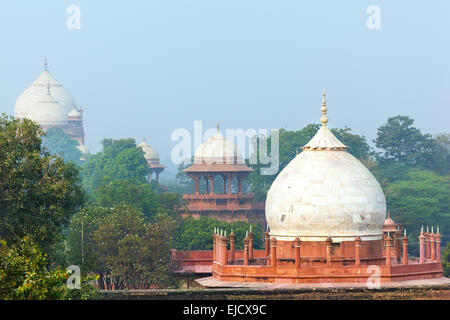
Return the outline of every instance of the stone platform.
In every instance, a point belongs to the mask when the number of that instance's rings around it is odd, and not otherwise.
[[[209,277],[202,278],[195,280],[195,281],[204,287],[209,288],[239,288],[266,289],[270,290],[277,289],[300,289],[323,288],[362,288],[367,289],[368,285],[364,283],[304,283],[300,284],[288,283],[251,282],[235,282],[221,281],[211,276]],[[401,288],[424,287],[450,287],[450,279],[443,277],[441,278],[425,279],[390,282],[379,282],[379,288]]]

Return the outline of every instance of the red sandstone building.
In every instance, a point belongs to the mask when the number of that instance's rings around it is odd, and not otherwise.
[[[413,280],[427,281],[434,279],[445,281],[441,263],[441,236],[439,232],[423,232],[419,235],[420,245],[420,258],[408,257],[408,237],[386,213],[386,204],[383,191],[373,175],[355,158],[347,152],[347,147],[340,142],[327,127],[327,110],[324,93],[322,107],[321,128],[314,137],[292,161],[281,171],[268,192],[266,204],[266,217],[270,230],[265,233],[265,250],[254,250],[251,231],[244,239],[244,250],[236,250],[234,233],[228,235],[222,230],[215,230],[213,236],[212,277],[196,280],[204,286],[237,286],[241,283],[259,282],[292,284],[337,283],[367,283],[376,279],[381,283],[392,283]]]
[[[194,155],[194,164],[183,170],[195,183],[195,190],[194,194],[184,194],[183,198],[187,203],[185,207],[180,207],[178,211],[183,216],[190,216],[197,218],[204,216],[230,222],[235,221],[245,221],[253,223],[258,223],[265,227],[264,207],[264,203],[253,203],[253,194],[243,192],[243,181],[249,174],[253,170],[245,165],[243,158],[233,143],[223,137],[218,128],[216,134],[197,148]],[[223,187],[216,191],[214,181],[221,180],[220,185],[223,181]],[[205,193],[200,193],[200,187],[203,183],[205,187]]]

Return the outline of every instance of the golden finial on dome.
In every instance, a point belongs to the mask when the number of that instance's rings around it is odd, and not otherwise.
[[[321,110],[322,112],[322,117],[320,118],[322,125],[323,126],[327,126],[328,119],[327,114],[326,100],[325,89],[323,89],[323,93],[322,95],[323,97]]]

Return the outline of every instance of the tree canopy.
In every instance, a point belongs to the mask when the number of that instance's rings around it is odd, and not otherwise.
[[[76,140],[71,139],[70,135],[64,133],[61,129],[57,128],[49,128],[43,138],[43,146],[47,148],[52,154],[56,154],[62,157],[66,161],[71,161],[79,165],[81,165],[80,159],[82,155],[81,151],[77,148],[79,144]]]
[[[148,172],[148,165],[144,157],[141,149],[137,148],[134,139],[122,139],[118,140],[106,139],[102,142],[103,146],[103,150],[90,158],[84,165],[82,171],[82,175],[83,185],[89,193],[93,193],[98,187],[105,185],[114,180],[127,179],[131,179],[143,184],[146,180]]]
[[[2,114],[0,118],[0,238],[4,239],[9,243],[15,243],[27,235],[34,241],[48,254],[54,253],[58,241],[62,239],[62,230],[69,222],[71,216],[82,207],[86,199],[85,194],[81,186],[78,168],[71,162],[66,163],[58,156],[52,155],[43,147],[41,138],[44,133],[37,124],[27,119],[16,119]]]

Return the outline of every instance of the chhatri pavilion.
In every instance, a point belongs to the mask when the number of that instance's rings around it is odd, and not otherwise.
[[[213,230],[212,277],[196,280],[204,286],[225,286],[229,283],[238,284],[256,282],[295,284],[307,283],[367,283],[375,273],[381,283],[429,279],[444,279],[441,261],[441,236],[439,230],[420,234],[420,258],[408,257],[408,237],[390,217],[386,217],[386,201],[381,186],[367,168],[347,151],[348,147],[338,140],[328,127],[327,109],[324,91],[322,106],[321,128],[302,150],[278,175],[267,194],[265,215],[269,229],[265,232],[265,250],[253,250],[253,236],[251,232],[243,239],[245,250],[235,250],[236,236],[223,230]]]

